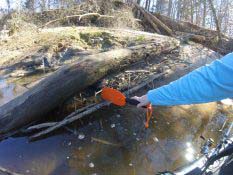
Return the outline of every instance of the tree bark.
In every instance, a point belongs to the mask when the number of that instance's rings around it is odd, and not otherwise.
[[[152,20],[144,9],[139,6],[136,6],[138,10],[142,13],[148,23],[150,24],[154,31],[155,32],[159,34],[161,34],[160,29],[159,31],[158,27]]]
[[[177,10],[176,19],[179,20],[181,19],[181,12],[182,0],[178,0],[177,5]]]
[[[145,7],[145,9],[149,11],[149,1],[151,0],[146,0]]]
[[[11,8],[10,0],[6,0],[8,13],[10,13],[10,6]]]
[[[173,33],[171,29],[160,20],[155,16],[148,12],[147,12],[141,7],[137,4],[135,4],[135,7],[142,12],[144,16],[149,23],[153,23],[157,25],[159,29],[160,32],[161,30],[165,32],[163,33],[165,33],[170,36],[173,36]]]
[[[168,13],[166,14],[170,17],[171,17],[172,11],[172,7],[173,5],[172,0],[169,0],[168,9]]]
[[[218,38],[219,36],[218,41],[221,42],[221,37],[222,39],[221,35],[221,32],[218,18],[216,12],[215,7],[214,9],[214,5],[212,1],[213,0],[208,0],[212,11],[215,22],[217,33],[218,31]]]
[[[204,8],[203,11],[203,15],[202,26],[205,27],[206,21],[207,7],[207,5],[206,0],[203,0],[203,4]]]
[[[57,107],[76,93],[97,82],[97,81],[113,71],[121,69],[134,62],[138,61],[148,54],[153,55],[157,55],[163,52],[168,52],[178,47],[179,43],[176,39],[158,36],[155,41],[122,49],[118,49],[96,54],[94,55],[84,57],[81,61],[63,67],[52,74],[20,96],[0,107],[0,134],[4,135],[5,134],[16,130],[32,122],[39,120],[49,112]]]

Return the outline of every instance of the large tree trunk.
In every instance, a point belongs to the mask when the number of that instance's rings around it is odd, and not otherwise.
[[[218,42],[221,43],[222,37],[221,38],[221,33],[219,21],[217,16],[215,8],[213,3],[212,0],[208,0],[212,11],[215,22],[217,33],[218,31]]]
[[[207,8],[207,4],[206,0],[203,0],[203,7],[204,5],[203,10],[203,16],[202,25],[204,28],[206,24],[206,20]]]
[[[95,83],[109,73],[115,70],[118,70],[126,66],[143,58],[146,54],[155,55],[165,52],[169,52],[179,46],[179,42],[175,39],[157,35],[155,41],[127,48],[109,51],[85,57],[80,61],[63,67],[48,77],[20,96],[6,104],[0,107],[0,133],[3,134],[20,128],[32,122],[40,119],[53,109],[58,106],[68,98],[72,96],[77,92],[82,90],[91,84]]]

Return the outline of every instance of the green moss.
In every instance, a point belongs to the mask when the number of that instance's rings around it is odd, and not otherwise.
[[[111,33],[103,32],[81,32],[80,35],[80,39],[87,43],[87,45],[92,46],[100,47],[100,48],[104,49],[112,47],[114,45],[115,37],[110,34]]]
[[[145,40],[145,36],[141,35],[137,37],[136,40],[138,42],[146,41]]]

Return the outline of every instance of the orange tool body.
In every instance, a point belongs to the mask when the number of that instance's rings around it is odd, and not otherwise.
[[[134,99],[132,99],[125,97],[125,95],[119,91],[115,89],[107,87],[104,87],[102,90],[101,97],[105,100],[110,102],[118,106],[125,106],[126,104],[127,103],[133,105],[138,105],[140,102]],[[152,105],[150,104],[146,106],[144,106],[142,107],[147,109],[147,111],[145,127],[148,128],[149,126],[149,122],[151,118],[152,114]]]

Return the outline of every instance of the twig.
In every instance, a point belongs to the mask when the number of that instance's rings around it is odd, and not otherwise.
[[[99,121],[101,129],[102,130],[103,130],[103,126],[102,119],[99,120]]]
[[[150,73],[150,71],[146,70],[129,70],[124,72],[128,73]]]
[[[44,123],[28,127],[28,128],[21,131],[23,133],[27,133],[31,132],[35,130],[39,130],[45,128],[51,127],[57,124],[59,122],[46,122],[48,123]],[[71,117],[78,114],[79,113],[80,113],[93,106],[97,104],[95,103],[96,104],[91,104],[87,106],[80,109],[76,110],[65,118],[66,119],[70,118]]]
[[[135,93],[133,92],[135,92],[147,85],[149,83],[162,76],[166,74],[167,73],[161,73],[159,74],[153,75],[146,81],[140,84],[139,85],[132,88],[123,94]]]
[[[23,174],[16,173],[6,169],[2,167],[0,167],[0,173],[3,173],[7,175],[21,175]]]
[[[65,126],[64,128],[68,131],[75,135],[76,137],[77,133],[76,129],[72,130],[74,129],[70,129],[70,128]]]
[[[44,24],[41,28],[43,28],[49,25],[58,21],[60,21],[66,19],[78,17],[78,19],[80,22],[82,18],[89,16],[96,16],[99,18],[97,19],[102,18],[114,18],[114,16],[102,15],[101,15],[98,13],[86,13],[88,14],[79,15],[75,15],[67,16],[53,20],[48,22]]]
[[[130,89],[131,83],[131,77],[129,72],[128,74],[128,91]]]
[[[88,109],[89,108],[90,108],[96,105],[96,103],[91,104],[89,105],[74,111],[74,112],[64,118],[67,119],[73,117],[73,116],[78,114]]]
[[[57,122],[47,122],[49,123],[44,123],[32,126],[31,126],[26,129],[20,131],[23,133],[27,133],[31,132],[35,130],[40,130],[41,129],[50,127],[55,125]]]
[[[59,122],[57,122],[57,124],[51,127],[47,128],[47,129],[36,134],[29,137],[29,140],[33,141],[34,140],[51,132],[57,129],[73,122],[79,119],[81,119],[81,118],[94,112],[101,108],[110,104],[109,102],[102,102],[98,104],[83,112],[79,114],[72,117],[66,118],[63,120]]]
[[[120,144],[112,143],[108,141],[100,139],[93,137],[91,137],[91,140],[94,141],[104,144],[114,146],[119,147],[122,145]]]
[[[102,89],[96,92],[95,93],[95,97],[102,92]]]
[[[85,111],[76,115],[73,114],[73,113],[67,117],[63,120],[59,122],[57,122],[57,124],[46,129],[36,134],[29,137],[29,140],[32,141],[37,139],[55,130],[73,122],[86,116],[92,113],[105,106],[107,106],[111,103],[109,102],[104,101],[91,107]],[[125,92],[123,93],[126,94],[133,93],[137,91],[145,86],[150,82],[151,82],[160,77],[164,75],[166,73],[159,73],[161,74],[153,75],[146,81],[142,83],[137,86],[136,86]],[[72,114],[72,118],[71,116]]]

